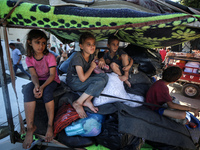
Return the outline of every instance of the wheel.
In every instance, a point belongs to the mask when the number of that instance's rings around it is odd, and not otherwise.
[[[194,98],[198,96],[200,94],[200,90],[198,86],[194,84],[187,84],[183,86],[182,91],[183,95],[184,95],[188,97]]]

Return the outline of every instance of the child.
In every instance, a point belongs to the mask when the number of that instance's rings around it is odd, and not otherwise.
[[[33,134],[36,129],[36,127],[34,124],[34,113],[36,105],[36,100],[42,97],[43,101],[44,101],[46,110],[47,112],[48,120],[48,124],[47,131],[45,136],[45,140],[46,142],[50,142],[53,138],[53,129],[54,107],[53,92],[56,88],[58,83],[60,83],[56,70],[56,60],[53,54],[49,53],[47,49],[47,41],[48,39],[46,35],[43,31],[34,29],[29,32],[27,36],[27,40],[26,44],[27,52],[26,62],[30,72],[32,81],[28,84],[27,85],[24,94],[24,102],[25,111],[27,126],[27,130],[25,139],[23,143],[23,148],[28,149],[26,148],[30,148],[33,138]]]
[[[93,71],[96,66],[96,64],[94,61],[94,54],[96,46],[95,45],[95,37],[90,33],[87,32],[82,34],[79,40],[79,45],[81,49],[81,51],[76,53],[73,57],[70,63],[69,67],[67,71],[67,83],[72,90],[84,92],[77,100],[72,103],[72,105],[79,115],[81,119],[82,118],[88,117],[87,116],[83,108],[83,106],[87,106],[88,107],[95,113],[97,113],[98,109],[99,108],[95,107],[91,101],[93,97],[98,97],[106,85],[108,80],[108,76],[104,73],[96,74],[92,74]]]
[[[173,102],[171,97],[169,94],[169,90],[167,86],[168,84],[176,82],[182,75],[182,71],[179,67],[173,66],[171,66],[164,70],[162,75],[162,79],[159,80],[154,83],[150,88],[147,93],[146,98],[146,102],[162,106],[163,104],[167,103],[169,109],[151,106],[149,107],[153,110],[162,115],[173,118],[178,119],[185,119],[186,115],[186,111],[193,111],[195,116],[199,116],[199,113],[197,109],[186,106],[180,105]]]
[[[128,80],[130,70],[131,72],[131,67],[133,63],[132,57],[131,59],[123,50],[118,49],[119,47],[119,39],[115,36],[111,36],[108,38],[108,42],[107,47],[109,48],[109,52],[105,53],[104,58],[106,64],[110,65],[110,67],[112,70],[114,72],[119,75],[119,79],[122,81],[123,81],[130,87],[132,86]],[[129,60],[130,58],[130,62]]]

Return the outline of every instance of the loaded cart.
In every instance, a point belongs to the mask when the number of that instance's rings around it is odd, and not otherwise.
[[[167,55],[166,60],[166,67],[169,66],[176,66],[180,67],[183,71],[183,75],[181,77],[177,82],[181,84],[182,86],[182,92],[185,96],[193,98],[198,97],[200,93],[200,58],[199,54],[183,53],[175,53],[171,52]]]

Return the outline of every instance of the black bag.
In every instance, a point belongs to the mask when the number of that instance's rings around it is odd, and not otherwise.
[[[133,150],[140,149],[141,145],[143,144],[142,139],[134,136],[130,134],[120,133],[118,131],[118,122],[116,118],[110,115],[108,117],[102,125],[102,131],[96,138],[95,136],[96,140],[97,143],[102,145],[112,150],[117,150],[121,149],[126,150]]]
[[[93,138],[84,137],[78,136],[67,136],[65,132],[65,130],[63,130],[59,133],[58,133],[57,137],[59,142],[60,142],[65,145],[71,148],[80,148],[89,146],[94,144],[95,142]]]
[[[131,44],[129,44],[124,50],[133,60],[135,64],[139,64],[138,70],[143,72],[149,76],[150,77],[154,75],[159,74],[161,71],[163,66],[162,61],[161,55],[157,52],[151,49],[148,49]]]

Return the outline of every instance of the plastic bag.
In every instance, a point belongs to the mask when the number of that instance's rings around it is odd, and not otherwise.
[[[70,125],[65,128],[65,133],[66,131],[67,136],[71,136],[78,135],[88,137],[97,136],[99,133],[100,135],[102,123],[104,119],[104,115],[99,114],[91,113],[86,112],[88,117],[86,118],[80,119],[75,122],[74,122]]]

